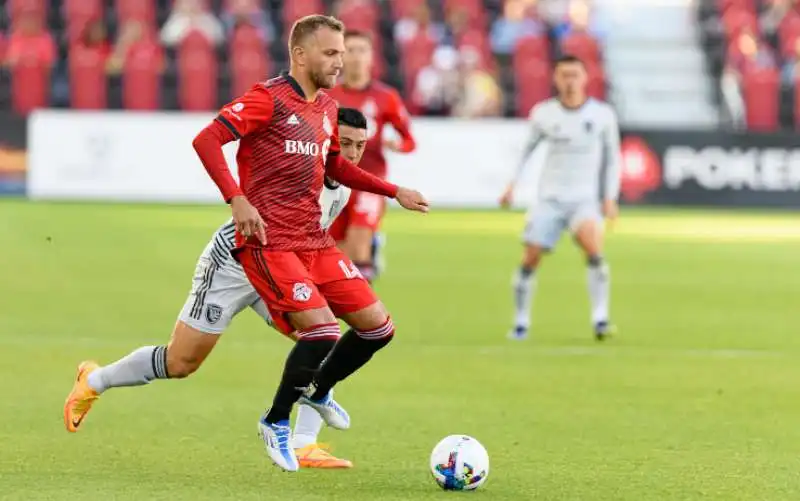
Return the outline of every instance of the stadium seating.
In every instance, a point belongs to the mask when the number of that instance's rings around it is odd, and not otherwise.
[[[569,35],[557,46],[552,46],[547,35],[522,39],[512,57],[496,57],[491,48],[489,29],[494,19],[501,13],[496,0],[443,0],[429,3],[423,0],[348,0],[335,2],[319,0],[294,0],[290,2],[258,1],[258,5],[267,10],[278,39],[266,46],[254,27],[238,26],[222,47],[213,46],[198,34],[190,34],[176,47],[167,50],[159,44],[158,31],[170,13],[175,0],[6,0],[7,28],[11,32],[20,18],[32,14],[47,22],[58,45],[59,58],[55,71],[26,62],[10,70],[13,108],[24,114],[37,107],[50,106],[52,75],[65,75],[69,83],[69,100],[60,99],[55,104],[72,106],[81,109],[99,109],[110,106],[139,110],[170,109],[199,110],[214,109],[286,64],[285,37],[293,22],[299,17],[332,7],[349,28],[375,34],[375,76],[399,88],[405,96],[411,96],[418,72],[431,62],[433,53],[440,43],[452,43],[458,49],[472,48],[480,57],[481,66],[500,80],[505,94],[516,97],[508,100],[507,115],[525,115],[534,103],[551,95],[549,71],[553,57],[564,52],[573,53],[586,60],[591,72],[591,93],[598,96],[605,95],[603,63],[599,43],[586,34]],[[120,77],[106,69],[107,47],[116,43],[122,30],[130,28],[132,20],[140,23],[145,35],[126,51]],[[414,19],[422,5],[429,7],[434,28],[429,32],[422,30],[409,41],[395,41],[391,28],[401,19]],[[81,45],[84,32],[89,22],[107,23],[108,41],[93,48]],[[749,18],[750,2],[746,0],[720,1],[721,9],[746,13],[729,15],[730,22],[737,26]],[[792,21],[782,27],[786,48],[792,47],[800,31],[800,22]],[[204,4],[218,17],[232,4],[232,0],[204,0]],[[3,46],[4,33],[0,33],[0,52]]]
[[[108,107],[108,101],[106,79],[106,53],[102,48],[90,47],[77,43],[72,45],[69,54],[70,103],[73,108],[80,109],[102,109]]]
[[[765,131],[775,130],[778,126],[778,100],[780,81],[778,72],[773,69],[764,69],[749,72],[744,75],[742,86],[742,91],[746,106],[746,119],[748,128],[752,130]]]
[[[161,47],[153,40],[149,38],[135,44],[128,53],[123,72],[123,107],[132,110],[155,110],[160,108],[161,87],[160,82],[164,56]]]
[[[752,33],[778,57],[776,68],[747,69],[740,75],[739,86],[746,109],[745,121],[748,128],[756,130],[773,130],[780,127],[793,128],[800,126],[800,93],[797,89],[797,83],[790,78],[781,84],[779,72],[782,66],[795,60],[800,36],[800,4],[794,3],[777,25],[777,31],[773,32],[768,24],[760,26],[758,16],[770,8],[769,0],[719,0],[709,7],[701,2],[699,6],[700,24],[704,29],[702,33],[708,59],[713,72],[719,80],[726,62],[732,60],[739,50],[735,42],[738,35],[746,31]],[[717,31],[714,21],[718,21],[721,30]],[[718,93],[718,99],[722,101],[721,89]]]
[[[232,96],[242,94],[254,85],[253,84],[271,73],[271,62],[267,51],[256,29],[248,26],[243,26],[236,29],[231,40],[229,52],[230,69],[232,81],[230,92]]]
[[[218,65],[214,47],[210,41],[198,32],[192,32],[181,42],[177,54],[180,108],[187,111],[200,111],[214,109],[217,105],[217,83]]]

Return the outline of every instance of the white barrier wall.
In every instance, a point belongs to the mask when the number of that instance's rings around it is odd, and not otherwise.
[[[28,196],[33,199],[182,202],[221,202],[221,197],[196,156],[191,144],[193,137],[215,116],[211,114],[44,111],[35,112],[29,120],[29,155]],[[413,132],[418,142],[418,150],[411,154],[389,156],[391,178],[395,183],[419,189],[437,206],[468,207],[493,207],[516,166],[527,131],[524,120],[461,121],[448,119],[419,119],[413,121]],[[225,153],[234,173],[236,144],[226,145]]]

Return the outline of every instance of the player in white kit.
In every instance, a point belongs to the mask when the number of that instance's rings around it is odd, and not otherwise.
[[[587,73],[582,61],[572,56],[564,56],[555,63],[554,80],[559,96],[537,104],[530,113],[530,136],[517,172],[501,198],[501,206],[511,205],[514,189],[532,152],[540,145],[547,148],[545,158],[539,167],[537,196],[529,210],[523,235],[524,249],[521,265],[514,279],[515,316],[514,327],[509,336],[513,339],[526,339],[530,324],[531,306],[536,284],[536,270],[543,255],[552,250],[565,230],[569,230],[585,255],[588,266],[588,287],[591,306],[591,319],[596,338],[601,341],[614,331],[609,319],[610,273],[602,255],[604,219],[612,221],[617,217],[621,167],[619,131],[616,116],[610,105],[586,96]]]
[[[185,378],[195,372],[211,352],[220,336],[229,326],[233,318],[247,308],[253,309],[267,324],[272,325],[272,320],[265,305],[247,278],[241,266],[230,254],[235,245],[235,229],[233,221],[229,220],[217,230],[199,258],[190,293],[179,316],[168,345],[142,347],[114,363],[100,368],[94,361],[80,363],[77,379],[65,404],[64,419],[68,431],[75,432],[99,395],[109,388],[144,385],[155,379]],[[350,468],[353,463],[335,457],[317,444],[317,436],[321,429],[324,419],[309,405],[300,405],[292,441],[302,468]],[[359,164],[367,143],[367,122],[363,114],[356,109],[340,108],[339,113],[339,129],[341,154],[355,164]],[[327,230],[346,205],[351,190],[326,178],[320,201],[322,211],[321,224]]]

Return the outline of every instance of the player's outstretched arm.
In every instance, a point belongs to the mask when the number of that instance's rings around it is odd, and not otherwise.
[[[367,172],[338,155],[334,155],[328,159],[326,166],[328,176],[334,180],[352,189],[368,192],[396,199],[401,206],[407,209],[422,212],[428,212],[428,202],[419,192],[410,189],[399,187]]]

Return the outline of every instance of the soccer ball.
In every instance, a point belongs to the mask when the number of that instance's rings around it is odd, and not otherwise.
[[[489,472],[489,459],[487,451],[480,442],[470,436],[462,435],[450,435],[442,440],[434,447],[430,459],[431,472],[438,485],[445,490],[473,490],[485,483]]]

